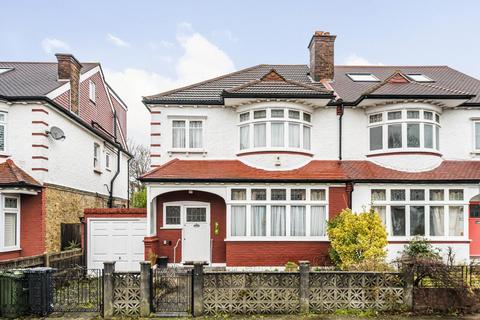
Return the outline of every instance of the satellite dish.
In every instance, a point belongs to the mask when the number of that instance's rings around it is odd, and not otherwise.
[[[55,126],[52,126],[50,129],[50,131],[47,131],[47,135],[48,133],[53,139],[58,140],[62,140],[66,138],[64,133],[63,130]]]

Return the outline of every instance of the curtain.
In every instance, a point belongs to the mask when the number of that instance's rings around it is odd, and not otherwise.
[[[246,236],[246,207],[244,206],[232,206],[231,209],[231,235],[234,236]]]
[[[406,235],[405,230],[406,232],[406,224],[405,207],[403,206],[392,206],[391,209],[392,234],[394,236],[404,236]]]
[[[192,148],[202,148],[203,146],[203,140],[202,142],[203,136],[202,132],[203,130],[202,125],[202,121],[190,121],[189,124],[189,147]]]
[[[449,209],[449,236],[463,236],[464,234],[463,230],[464,226],[464,210],[463,206],[450,206]]]
[[[372,210],[373,210],[379,215],[382,222],[385,227],[386,225],[386,207],[384,206],[372,206]]]
[[[407,124],[407,146],[410,147],[420,147],[420,125],[418,124]]]
[[[449,200],[458,201],[463,200],[464,196],[463,195],[463,190],[461,189],[451,189],[453,190],[449,190]]]
[[[310,225],[311,231],[310,229],[311,236],[323,236],[327,233],[325,233],[326,215],[326,211],[325,206],[312,206],[311,209],[311,220]]]
[[[250,148],[249,147],[249,125],[240,127],[240,148],[241,150]]]
[[[289,147],[299,148],[300,146],[300,125],[298,124],[289,123]]]
[[[306,234],[306,213],[305,206],[292,206],[291,209],[291,235],[294,236],[305,236]]]
[[[5,218],[4,223],[4,233],[5,231],[4,240],[4,246],[7,247],[12,247],[17,245],[17,214],[15,213],[5,213],[4,218]]]
[[[425,208],[422,206],[410,206],[410,235],[413,236],[419,235],[420,236],[424,236],[425,234]]]
[[[443,236],[444,234],[444,207],[436,206],[431,206],[430,209],[430,235],[433,236]]]
[[[386,190],[382,189],[372,189],[371,192],[371,200],[374,201],[385,201],[386,199]]]
[[[5,151],[5,125],[1,124],[0,125],[0,151]]]
[[[435,201],[440,201],[444,200],[444,190],[430,190],[430,200]]]
[[[255,124],[254,127],[254,147],[265,147],[266,145],[266,124],[264,123],[260,124]]]
[[[323,189],[312,189],[311,192],[311,200],[314,201],[324,201],[326,198],[325,190]]]
[[[231,200],[246,200],[246,189],[232,189],[231,192]]]
[[[311,147],[311,140],[310,127],[306,126],[303,126],[303,145],[304,149],[310,149]]]
[[[186,147],[185,143],[186,137],[185,132],[186,130],[185,125],[185,121],[173,121],[172,126],[172,147],[175,148],[184,148]]]
[[[274,236],[285,236],[286,234],[286,207],[284,206],[272,206],[271,209],[271,235]]]
[[[271,126],[271,146],[274,147],[284,147],[284,124],[282,123],[272,123]]]
[[[389,125],[388,128],[388,148],[401,148],[402,146],[402,126],[401,124],[398,124],[394,125]]]
[[[252,212],[251,230],[252,236],[266,236],[266,207],[264,206],[251,206]]]
[[[424,127],[424,147],[427,148],[433,148],[433,126],[428,124],[425,124]]]

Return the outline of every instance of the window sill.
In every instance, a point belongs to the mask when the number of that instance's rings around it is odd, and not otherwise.
[[[259,237],[252,236],[247,237],[230,237],[225,239],[224,241],[229,242],[267,242],[271,241],[280,242],[328,242],[330,241],[327,236],[317,237],[305,237],[301,236],[295,237],[296,236],[274,237],[267,237],[257,236]]]
[[[301,150],[295,149],[286,149],[264,148],[260,148],[258,149],[247,149],[239,151],[236,155],[239,156],[244,156],[256,154],[291,154],[302,155],[306,156],[313,157],[314,154],[311,151],[307,150],[299,149]]]
[[[443,155],[439,152],[434,150],[400,150],[402,149],[398,150],[393,149],[391,150],[386,150],[388,151],[383,150],[378,152],[372,152],[366,155],[366,157],[389,156],[392,155],[428,155],[440,157]]]
[[[0,253],[12,252],[16,251],[20,251],[23,250],[19,247],[12,247],[8,248],[0,248]]]
[[[160,230],[179,230],[183,228],[183,226],[179,225],[174,225],[170,226],[166,226],[160,227]]]
[[[442,236],[434,237],[436,236],[428,236],[424,238],[429,242],[434,243],[469,243],[472,241],[471,240],[463,236],[456,236],[452,237]],[[416,237],[410,236],[389,236],[388,235],[387,240],[389,244],[393,244],[397,243],[400,244],[407,243],[413,240]]]
[[[111,172],[111,169],[109,168],[104,169],[109,172]]]
[[[183,154],[187,155],[192,154],[201,154],[204,156],[206,156],[207,152],[205,149],[171,149],[166,152],[171,156],[174,154]]]
[[[8,158],[12,156],[10,155],[5,152],[0,151],[0,158]]]
[[[94,169],[93,172],[100,175],[102,174],[102,171],[98,169]]]

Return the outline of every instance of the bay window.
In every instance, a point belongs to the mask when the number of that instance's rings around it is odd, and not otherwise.
[[[227,237],[236,240],[250,240],[253,236],[257,240],[285,240],[312,239],[318,238],[325,239],[328,216],[327,211],[328,204],[327,189],[319,187],[303,187],[299,186],[294,188],[288,187],[247,187],[230,189],[230,199],[227,203],[227,220],[229,233]]]
[[[0,252],[5,251],[16,250],[20,248],[20,197],[8,195],[0,195],[0,228],[1,232],[0,247]]]
[[[239,129],[240,143],[239,147],[241,151],[251,149],[261,149],[270,148],[277,149],[310,150],[311,146],[311,114],[302,111],[283,108],[266,108],[264,109],[240,113],[239,117],[240,121]]]
[[[203,120],[192,120],[189,119],[185,120],[172,120],[172,149],[199,149],[203,148]]]
[[[7,124],[7,114],[4,112],[0,112],[0,152],[5,152],[6,150],[6,142]]]
[[[424,236],[435,238],[438,237],[461,237],[465,236],[465,214],[468,203],[464,202],[464,189],[449,189],[418,187],[406,187],[398,188],[370,189],[372,206],[371,209],[378,213],[387,230],[388,235],[394,237],[401,237]]]
[[[440,116],[432,111],[404,109],[405,110],[390,111],[380,112],[369,115],[368,134],[369,132],[369,151],[374,152],[397,151],[423,150],[427,149],[430,150],[434,149],[439,150],[439,126]]]

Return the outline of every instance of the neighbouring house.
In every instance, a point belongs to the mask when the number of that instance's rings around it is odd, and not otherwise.
[[[80,218],[85,207],[128,206],[128,161],[131,157],[127,150],[127,107],[107,83],[99,63],[81,63],[71,54],[56,54],[57,62],[0,62],[0,260],[31,256],[51,252],[60,251],[65,244],[65,238],[72,234],[80,234]]]

